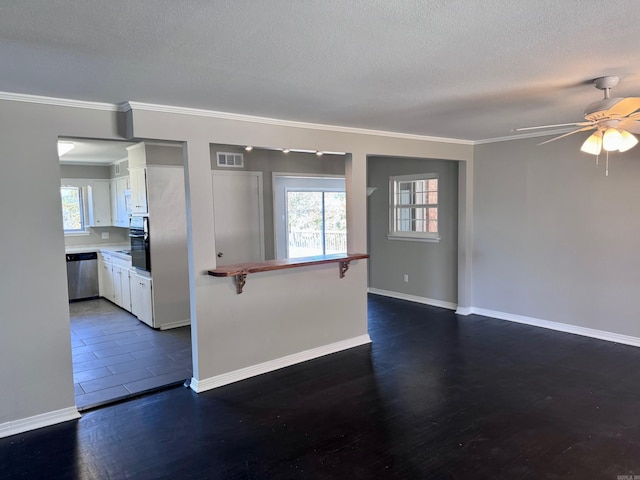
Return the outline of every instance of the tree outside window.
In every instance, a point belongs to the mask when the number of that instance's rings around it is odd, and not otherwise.
[[[81,232],[85,230],[83,206],[83,199],[81,187],[69,186],[63,186],[60,188],[62,204],[63,227],[65,232]]]

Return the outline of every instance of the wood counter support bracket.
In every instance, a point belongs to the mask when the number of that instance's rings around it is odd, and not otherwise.
[[[243,292],[243,288],[246,283],[247,273],[243,273],[235,275],[236,286],[237,294],[241,294]]]
[[[344,261],[340,261],[339,264],[339,278],[343,278],[348,270],[350,261],[348,260]]]
[[[271,260],[262,262],[237,264],[223,266],[213,270],[209,270],[207,274],[218,277],[228,277],[233,276],[235,279],[237,294],[241,294],[246,283],[248,274],[277,270],[331,263],[339,263],[339,278],[343,278],[349,267],[350,262],[354,260],[366,259],[370,256],[366,254],[335,254],[292,259]]]

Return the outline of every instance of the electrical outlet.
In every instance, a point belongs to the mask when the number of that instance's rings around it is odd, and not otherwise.
[[[404,274],[403,276],[403,280],[406,284],[407,283],[409,282],[409,278],[408,274]]]
[[[101,238],[107,240],[105,239],[109,239],[109,232],[102,232],[101,234]]]

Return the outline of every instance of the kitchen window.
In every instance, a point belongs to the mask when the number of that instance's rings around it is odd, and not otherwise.
[[[389,233],[387,238],[394,240],[401,240],[435,242],[440,240],[438,229],[438,175],[434,173],[390,177],[390,194]]]
[[[78,234],[86,232],[83,195],[82,188],[77,186],[60,186],[62,205],[62,211],[64,234]]]

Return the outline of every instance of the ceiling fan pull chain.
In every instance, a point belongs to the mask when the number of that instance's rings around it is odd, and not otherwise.
[[[606,159],[605,174],[607,177],[609,174],[609,152],[607,151],[606,155]]]
[[[595,160],[595,165],[597,169],[599,165],[599,155],[596,155]]]

